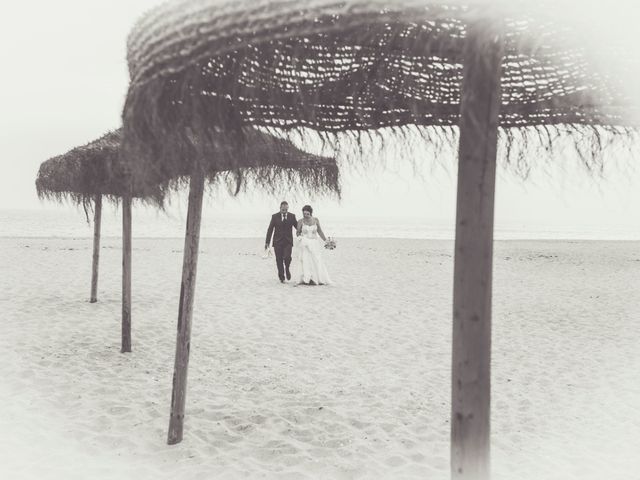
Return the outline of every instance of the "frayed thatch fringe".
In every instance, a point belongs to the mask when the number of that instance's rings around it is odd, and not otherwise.
[[[236,196],[242,193],[250,193],[258,191],[271,195],[278,196],[309,198],[320,196],[340,196],[339,168],[334,160],[330,164],[295,168],[267,167],[245,168],[234,170],[215,172],[209,172],[206,176],[209,194],[215,196],[225,194]],[[176,191],[185,189],[189,184],[189,176],[184,176],[171,180],[168,184],[170,190]]]
[[[512,129],[502,129],[499,133],[499,142],[498,159],[505,169],[512,171],[521,178],[526,179],[534,166],[564,159],[575,159],[588,172],[598,176],[603,175],[607,158],[613,157],[613,161],[623,165],[632,159],[638,158],[640,154],[638,150],[640,137],[638,130],[627,126],[559,124],[561,125],[541,125],[533,127]]]
[[[630,126],[588,125],[583,124],[571,125],[560,124],[512,128],[500,128],[498,140],[498,161],[502,168],[525,180],[535,167],[570,159],[583,166],[586,171],[600,176],[604,171],[606,157],[629,167],[627,160],[640,158],[640,131]],[[458,127],[419,127],[408,125],[403,127],[386,128],[370,131],[342,132],[338,134],[301,129],[287,131],[270,129],[271,133],[290,141],[300,148],[336,158],[349,165],[355,173],[368,174],[371,170],[398,159],[405,159],[413,165],[416,174],[424,173],[429,167],[438,166],[448,169],[455,165],[459,143]]]

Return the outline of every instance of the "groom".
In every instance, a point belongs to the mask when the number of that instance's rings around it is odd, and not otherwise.
[[[285,274],[287,281],[291,279],[290,267],[293,243],[293,237],[292,230],[297,229],[297,221],[295,215],[288,213],[288,203],[284,200],[280,205],[280,211],[272,215],[266,236],[265,249],[268,249],[271,242],[271,238],[273,233],[273,243],[279,279],[283,284],[285,280]]]

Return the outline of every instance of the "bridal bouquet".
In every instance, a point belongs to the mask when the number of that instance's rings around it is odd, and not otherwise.
[[[328,238],[324,245],[326,249],[332,250],[336,248],[336,242],[332,237],[328,237]]]

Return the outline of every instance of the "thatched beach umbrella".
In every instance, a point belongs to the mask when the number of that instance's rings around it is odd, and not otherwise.
[[[58,201],[69,200],[87,207],[94,201],[94,226],[93,259],[90,302],[95,303],[97,299],[102,201],[104,197],[116,203],[122,201],[123,217],[122,324],[122,339],[121,352],[131,352],[131,274],[132,220],[131,213],[132,199],[162,204],[164,193],[161,185],[141,184],[143,188],[134,188],[120,161],[120,146],[123,132],[119,129],[108,133],[85,145],[77,147],[62,155],[49,159],[41,164],[36,182],[37,191],[40,198],[54,199]]]
[[[592,165],[609,141],[630,134],[625,98],[610,78],[597,72],[583,46],[573,41],[568,29],[529,11],[530,3],[517,2],[507,11],[450,1],[400,0],[393,2],[378,0],[300,0],[292,3],[273,0],[170,0],[141,18],[129,37],[128,54],[131,82],[123,115],[125,152],[144,169],[150,164],[171,165],[194,136],[206,143],[215,130],[235,132],[250,124],[311,135],[310,131],[322,132],[323,139],[350,137],[356,140],[377,131],[380,138],[400,137],[415,129],[428,140],[441,138],[442,132],[459,132],[459,155],[453,315],[452,424],[451,469],[455,478],[487,478],[489,468],[489,432],[492,253],[495,169],[498,140],[505,144],[508,159],[526,163],[525,155],[541,146],[550,151],[557,136],[572,139],[585,164]],[[170,444],[179,439],[170,426]],[[198,175],[191,181],[197,198]]]
[[[103,177],[104,162],[86,162],[61,155],[50,159],[41,164],[36,181],[37,192],[40,199],[51,199],[59,201],[69,199],[86,207],[93,199],[94,205],[94,233],[93,256],[90,302],[93,303],[97,302],[97,293],[99,258],[102,203],[102,193],[95,193],[100,191],[100,186],[95,184]],[[73,149],[69,154],[79,149]],[[99,174],[94,170],[100,170]]]
[[[251,186],[273,193],[281,192],[283,184],[289,187],[289,191],[313,192],[339,195],[340,191],[338,167],[334,158],[309,154],[298,149],[288,141],[249,127],[241,132],[232,130],[226,131],[217,129],[204,140],[189,134],[181,146],[182,152],[176,157],[157,156],[158,162],[154,162],[147,158],[134,158],[139,162],[132,168],[142,178],[146,177],[152,184],[160,179],[171,178],[170,187],[180,186],[186,178],[190,178],[189,198],[179,306],[169,434],[167,443],[174,444],[182,440],[191,334],[191,323],[195,290],[203,193],[206,180],[210,184],[225,183],[234,194]]]

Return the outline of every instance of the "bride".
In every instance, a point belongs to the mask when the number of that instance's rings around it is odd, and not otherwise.
[[[312,216],[313,208],[306,204],[302,209],[303,214],[303,218],[299,220],[297,226],[299,270],[301,272],[300,279],[300,284],[315,285],[331,284],[331,281],[322,257],[322,246],[318,240],[320,238],[326,242],[326,237],[322,230],[318,219]]]

